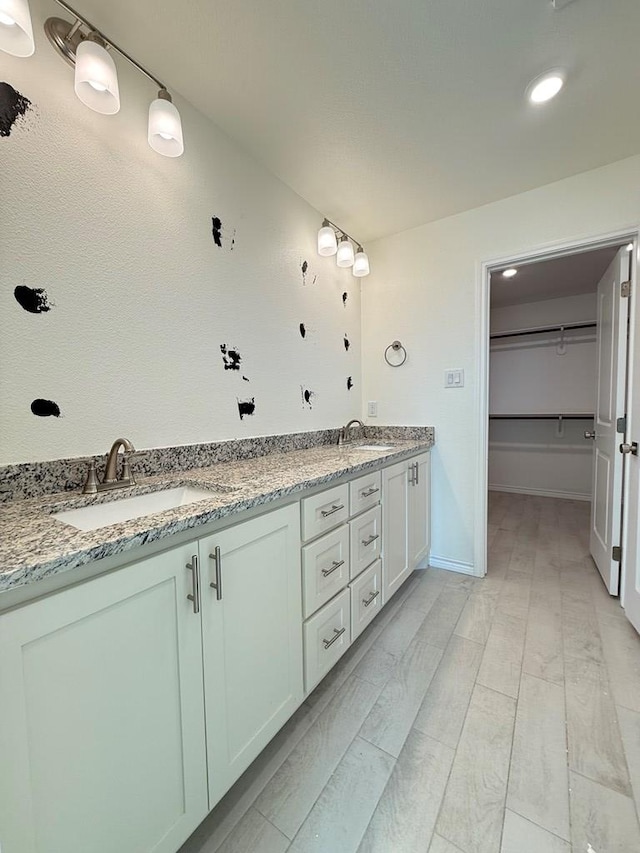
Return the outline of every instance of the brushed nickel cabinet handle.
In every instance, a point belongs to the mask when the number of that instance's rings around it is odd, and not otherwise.
[[[369,489],[364,491],[361,491],[361,497],[365,498],[370,496],[378,492],[379,492],[379,488],[375,487],[373,487]]]
[[[379,596],[380,592],[379,590],[371,592],[371,593],[368,599],[363,599],[362,602],[365,607],[367,607],[375,601],[375,599]]]
[[[327,517],[343,509],[344,509],[344,505],[332,505],[332,508],[329,510],[321,510],[321,514],[323,518]]]
[[[216,598],[218,601],[222,599],[222,576],[221,572],[222,568],[220,547],[216,546],[213,553],[209,554],[210,559],[214,560],[215,572],[215,581],[210,583],[210,587],[216,591]]]
[[[415,462],[415,485],[419,485],[419,463]]]
[[[339,638],[341,636],[345,633],[346,629],[344,626],[340,629],[334,628],[334,636],[329,640],[323,639],[324,648],[327,649],[335,643]]]
[[[370,545],[379,538],[379,535],[374,534],[367,539],[366,540],[362,540],[362,544],[364,547],[368,547]]]
[[[415,485],[416,481],[415,480],[415,469],[413,464],[409,466],[408,470],[409,474],[408,473],[409,479],[409,485]]]
[[[193,554],[191,562],[186,564],[186,568],[192,572],[192,593],[187,595],[187,599],[191,601],[193,605],[193,611],[196,615],[200,610],[200,588],[199,569],[198,556]]]
[[[331,574],[344,564],[344,559],[339,561],[334,561],[330,568],[320,570],[325,578]]]

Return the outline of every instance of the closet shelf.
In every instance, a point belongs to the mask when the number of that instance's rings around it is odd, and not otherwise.
[[[489,419],[535,419],[556,420],[561,419],[565,420],[574,419],[582,419],[593,420],[595,416],[594,413],[577,413],[573,412],[571,413],[489,413]]]
[[[490,333],[490,339],[523,336],[536,334],[574,329],[596,328],[598,323],[592,322],[585,322],[581,323],[568,323],[561,325],[544,326],[526,329]]]

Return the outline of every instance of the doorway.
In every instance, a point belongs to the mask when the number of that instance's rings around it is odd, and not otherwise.
[[[611,594],[618,595],[620,529],[622,521],[622,460],[617,446],[625,440],[625,424],[618,420],[625,412],[628,299],[619,300],[619,287],[635,273],[635,236],[632,232],[599,240],[484,264],[482,268],[479,412],[480,416],[478,498],[484,525],[478,524],[476,546],[477,564],[485,570],[488,539],[486,527],[489,491],[589,502],[591,509],[590,549]]]

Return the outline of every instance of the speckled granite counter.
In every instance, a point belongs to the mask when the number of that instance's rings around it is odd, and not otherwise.
[[[325,445],[287,452],[267,454],[183,471],[168,472],[144,478],[133,488],[87,496],[65,492],[6,502],[0,506],[0,606],[3,593],[112,555],[127,553],[135,561],[138,547],[193,529],[193,538],[199,537],[198,527],[339,479],[383,467],[430,448],[433,444],[433,430],[414,440],[391,439],[395,447],[385,452],[360,449],[356,446]],[[51,513],[182,485],[189,485],[212,490],[211,498],[185,506],[87,532],[79,531],[51,517]],[[385,441],[384,434],[374,436],[379,445]]]

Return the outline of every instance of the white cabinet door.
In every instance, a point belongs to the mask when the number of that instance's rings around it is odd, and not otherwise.
[[[299,505],[295,504],[240,524],[200,540],[205,698],[210,808],[214,805],[276,733],[303,699],[302,656],[302,633]],[[216,582],[216,573],[219,583],[217,592],[209,585]]]
[[[409,480],[408,476],[409,462],[400,462],[383,470],[382,486],[383,532],[382,536],[383,556],[383,604],[387,603],[410,574],[413,568],[410,564],[409,551]]]
[[[414,468],[410,470],[409,505],[409,544],[410,566],[414,568],[428,555],[430,546],[430,454],[426,453],[417,457],[409,464]]]
[[[207,813],[200,619],[187,597],[191,592],[191,573],[185,568],[194,550],[187,544],[5,614],[0,619],[0,841],[3,853],[70,853],[75,850],[96,853],[174,853]]]

